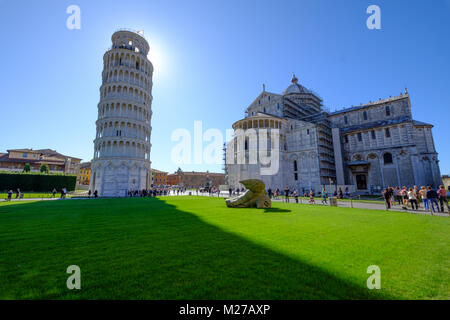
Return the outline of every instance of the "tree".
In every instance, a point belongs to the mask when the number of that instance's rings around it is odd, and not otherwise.
[[[49,171],[48,165],[46,164],[42,164],[40,167],[40,172],[43,173],[48,173]]]
[[[26,163],[24,166],[23,172],[30,172],[31,171],[31,167],[29,163]]]

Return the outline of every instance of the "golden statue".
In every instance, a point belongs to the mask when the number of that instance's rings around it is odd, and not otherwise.
[[[266,193],[265,189],[265,185],[263,181],[256,179],[241,180],[240,183],[244,185],[247,190],[243,195],[226,200],[226,204],[228,207],[239,208],[250,208],[254,207],[259,208],[271,208],[271,200]]]

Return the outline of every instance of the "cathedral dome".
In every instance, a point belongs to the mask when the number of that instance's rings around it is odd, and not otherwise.
[[[308,93],[310,91],[301,85],[298,84],[298,80],[294,74],[291,80],[291,85],[283,91],[283,95],[294,94]]]

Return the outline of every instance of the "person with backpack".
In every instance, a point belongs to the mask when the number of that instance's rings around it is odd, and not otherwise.
[[[449,215],[450,213],[450,208],[447,197],[447,192],[445,189],[444,185],[439,186],[439,190],[437,192],[439,199],[439,203],[441,208],[441,212],[444,212],[444,203],[446,203],[447,208]]]

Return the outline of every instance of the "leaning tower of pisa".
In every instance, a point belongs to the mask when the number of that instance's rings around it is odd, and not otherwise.
[[[119,30],[112,35],[112,47],[105,53],[103,58],[104,66],[102,74],[102,84],[100,88],[100,101],[98,105],[98,118],[96,122],[96,136],[94,142],[94,157],[91,162],[91,171],[90,188],[93,192],[97,189],[99,196],[114,197],[126,196],[128,190],[140,190],[149,188],[150,180],[151,119],[152,113],[151,107],[152,101],[152,81],[153,67],[147,56],[149,49],[149,44],[140,34],[127,30]]]

